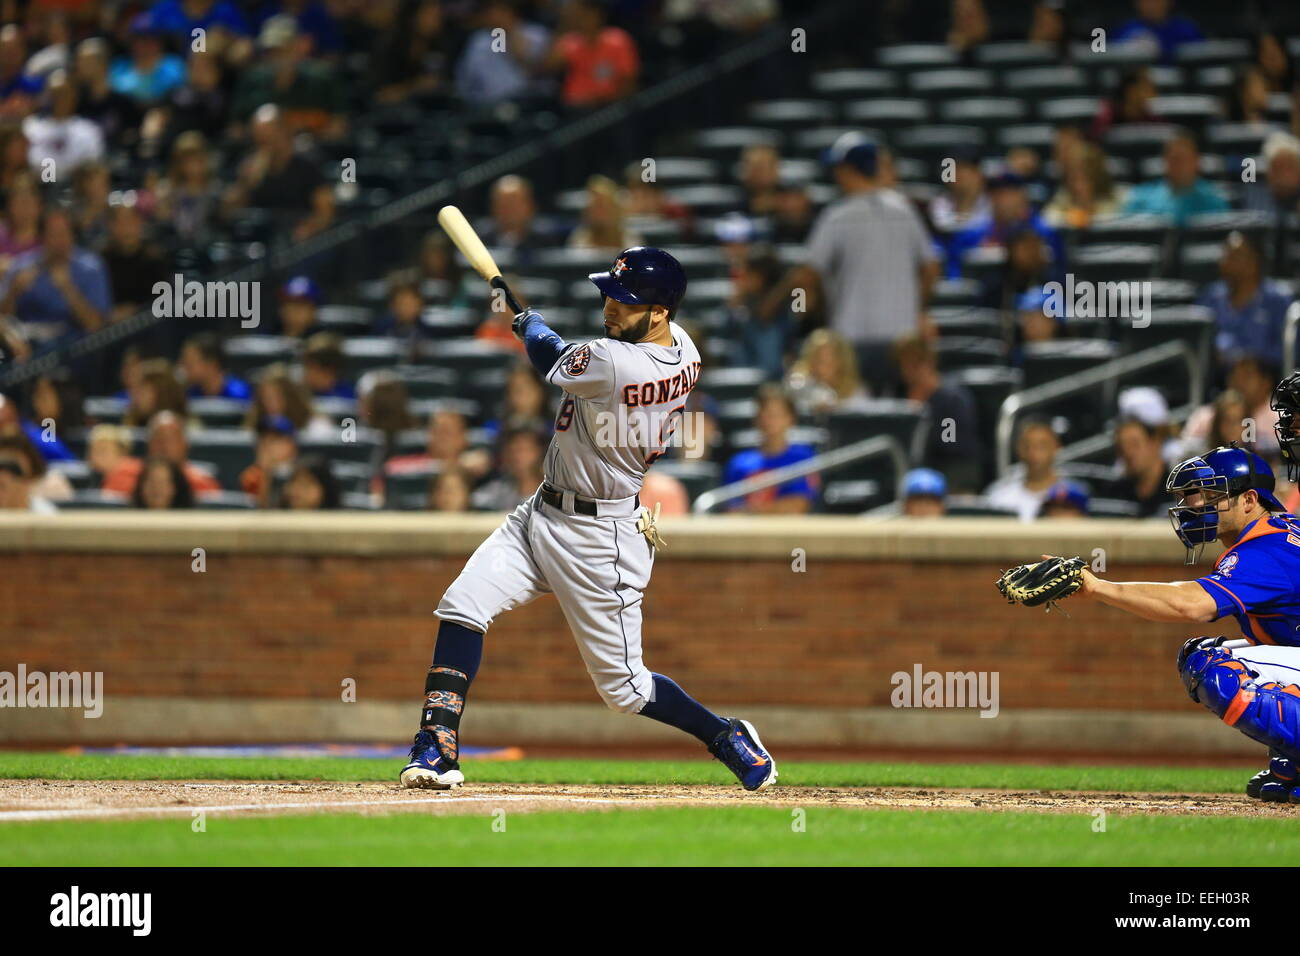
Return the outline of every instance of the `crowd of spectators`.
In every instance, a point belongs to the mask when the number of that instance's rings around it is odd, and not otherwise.
[[[924,409],[928,430],[898,495],[904,515],[941,515],[959,498],[1022,519],[1093,514],[1102,498],[1146,517],[1164,508],[1162,477],[1171,461],[1233,439],[1277,460],[1266,399],[1279,372],[1300,201],[1300,128],[1291,58],[1285,39],[1261,24],[1222,98],[1220,117],[1258,128],[1258,181],[1229,181],[1235,154],[1210,148],[1199,129],[1164,122],[1159,95],[1181,47],[1203,40],[1199,26],[1165,0],[1138,0],[1128,21],[1111,25],[1111,43],[1152,45],[1152,63],[1120,70],[1094,113],[1056,124],[1050,149],[958,144],[943,172],[869,131],[837,134],[812,172],[771,142],[738,147],[727,166],[736,197],[728,209],[702,208],[644,175],[639,160],[618,175],[589,174],[572,206],[513,172],[494,181],[477,226],[485,240],[523,281],[546,252],[608,254],[667,233],[722,251],[729,265],[729,295],[706,307],[689,294],[680,320],[704,347],[708,364],[757,370],[752,420],[736,424],[702,380],[687,409],[706,424],[696,450],[716,471],[718,485],[814,458],[817,426],[889,398]],[[606,3],[270,3],[254,16],[235,3],[168,0],[106,25],[59,12],[0,29],[0,190],[1,346],[16,360],[146,307],[153,282],[173,269],[163,249],[203,246],[249,209],[270,210],[296,242],[320,233],[338,219],[338,193],[312,150],[345,140],[359,108],[439,97],[470,109],[542,99],[578,113],[633,93],[672,24],[684,51],[714,51],[720,37],[758,30],[778,13],[775,3],[711,4],[669,3],[653,22]],[[145,507],[190,507],[240,494],[261,508],[418,507],[447,511],[506,509],[537,487],[556,399],[518,355],[499,398],[477,408],[417,402],[393,370],[350,371],[344,333],[321,322],[326,277],[301,274],[281,284],[265,332],[295,341],[295,359],[233,374],[220,336],[198,331],[172,351],[138,345],[112,354],[104,388],[74,370],[41,377],[0,405],[0,502],[44,511],[76,496],[57,462],[81,459],[91,488]],[[998,366],[1020,368],[1038,344],[1097,337],[1097,329],[1049,312],[1048,289],[1072,271],[1073,236],[1130,216],[1162,220],[1175,237],[1211,213],[1257,212],[1267,229],[1231,231],[1222,241],[1218,278],[1194,293],[1213,319],[1209,401],[1189,415],[1176,415],[1159,388],[1129,388],[1109,422],[1115,458],[1084,476],[1058,461],[1068,425],[1057,416],[1019,422],[1011,472],[992,476],[988,413],[945,363],[947,330],[935,302],[942,286],[966,288],[964,304],[997,315]],[[382,303],[357,334],[391,340],[412,364],[435,336],[427,317],[446,308],[481,310],[468,335],[503,352],[519,352],[506,315],[485,306],[480,281],[463,271],[444,235],[434,230],[384,282]],[[1068,55],[1066,7],[1052,0],[1037,3],[1015,37],[997,35],[980,0],[953,0],[944,42],[969,63],[991,42],[1028,39]],[[234,402],[254,453],[233,482],[191,455],[187,438],[202,420],[190,407],[210,398]],[[807,475],[729,502],[729,508],[754,514],[818,511],[830,476]],[[370,459],[344,470],[314,450],[352,423],[378,437]],[[1147,166],[1109,152],[1116,130],[1162,123],[1167,135]],[[644,498],[682,514],[691,498],[671,469],[651,469]],[[120,421],[87,420],[82,398],[115,393],[125,408]],[[344,82],[359,51],[369,70],[360,89]],[[200,25],[209,32],[202,53],[180,40]],[[86,440],[74,451],[61,439],[78,428]],[[49,159],[61,172],[52,184],[40,175]]]

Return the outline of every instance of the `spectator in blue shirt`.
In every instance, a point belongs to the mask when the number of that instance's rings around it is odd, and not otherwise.
[[[1124,207],[1124,213],[1149,214],[1171,217],[1176,225],[1181,228],[1191,216],[1203,213],[1223,212],[1229,208],[1227,200],[1215,185],[1199,176],[1200,152],[1195,138],[1189,131],[1180,131],[1165,144],[1163,154],[1165,173],[1162,179],[1142,184],[1133,189]]]
[[[480,28],[470,35],[455,70],[455,81],[458,94],[470,106],[489,105],[504,101],[521,99],[540,92],[539,78],[534,74],[548,51],[550,33],[542,26],[525,21],[519,13],[517,0],[494,0],[485,6]]]
[[[1233,232],[1226,238],[1220,265],[1222,279],[1208,286],[1201,296],[1200,303],[1212,310],[1215,320],[1215,350],[1218,361],[1224,369],[1244,355],[1275,364],[1282,348],[1285,314],[1293,299],[1287,289],[1278,283],[1264,277],[1262,253],[1254,240],[1239,232]]]
[[[1179,45],[1204,40],[1204,35],[1198,26],[1188,18],[1172,15],[1173,0],[1135,0],[1135,17],[1124,23],[1116,29],[1113,38],[1114,43],[1144,42],[1153,44],[1159,48],[1162,60],[1166,62],[1173,62]]]
[[[252,392],[248,383],[226,372],[220,339],[213,333],[199,333],[186,340],[181,350],[179,363],[187,384],[186,395],[193,398],[201,397],[226,398],[251,402]]]
[[[43,342],[60,339],[80,331],[94,331],[106,321],[112,306],[108,273],[102,260],[96,253],[77,247],[70,214],[60,207],[47,210],[43,225],[41,246],[15,257],[0,285],[0,312],[15,314],[30,339]]]
[[[113,90],[125,95],[142,104],[157,103],[185,81],[186,73],[185,64],[178,56],[164,52],[163,38],[150,13],[141,13],[133,20],[130,29],[130,56],[114,62],[110,69],[110,83]]]
[[[988,188],[991,212],[989,216],[954,234],[948,242],[948,256],[947,273],[949,278],[960,278],[962,268],[962,258],[969,250],[983,246],[1006,247],[1011,238],[1028,229],[1037,234],[1051,251],[1051,258],[1057,272],[1064,272],[1065,256],[1064,243],[1060,233],[1048,225],[1033,208],[1026,189],[1027,181],[1019,174],[1007,171],[989,181]]]
[[[193,30],[200,29],[209,32],[219,29],[236,36],[248,36],[250,32],[248,23],[237,5],[229,0],[162,0],[149,12],[155,29],[161,33],[176,35],[188,47],[193,37]]]
[[[760,389],[755,423],[760,433],[760,446],[736,453],[728,463],[725,472],[725,482],[729,484],[814,457],[815,450],[807,444],[791,444],[788,431],[796,424],[796,411],[788,394],[778,386],[769,383]],[[818,498],[816,475],[807,475],[753,493],[733,503],[733,510],[744,511],[754,514],[803,514],[811,511]]]
[[[303,353],[303,381],[314,397],[329,398],[356,399],[357,395],[355,385],[345,377],[345,360],[342,337],[332,332],[317,332],[305,341]]]

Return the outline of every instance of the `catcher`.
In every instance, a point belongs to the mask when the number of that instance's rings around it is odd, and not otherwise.
[[[1250,779],[1245,791],[1251,797],[1268,801],[1300,803],[1296,769],[1300,762],[1300,519],[1288,514],[1274,493],[1275,479],[1269,464],[1252,452],[1231,444],[1176,464],[1166,479],[1166,490],[1177,498],[1169,511],[1174,530],[1187,549],[1187,564],[1193,564],[1206,544],[1218,538],[1226,548],[1210,574],[1185,582],[1115,582],[1096,577],[1081,559],[1045,556],[1042,561],[1005,571],[996,584],[1010,603],[1049,607],[1066,598],[1094,600],[1157,622],[1211,623],[1231,614],[1247,639],[1226,644],[1226,636],[1187,639],[1177,656],[1177,668],[1189,695],[1229,725],[1270,748],[1270,766]]]

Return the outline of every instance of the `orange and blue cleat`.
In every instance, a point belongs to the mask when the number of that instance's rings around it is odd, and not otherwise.
[[[421,730],[415,736],[408,763],[402,770],[399,777],[401,784],[406,788],[451,789],[463,785],[464,778],[457,761],[443,753],[434,734],[427,730]]]
[[[763,746],[755,729],[748,721],[732,718],[728,722],[728,729],[717,736],[709,747],[710,753],[734,773],[746,791],[760,791],[771,785],[778,777],[775,761]]]

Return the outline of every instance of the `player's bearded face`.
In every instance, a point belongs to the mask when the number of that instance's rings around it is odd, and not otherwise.
[[[604,313],[604,320],[607,337],[626,342],[641,342],[649,336],[654,308],[623,304],[607,298]]]

